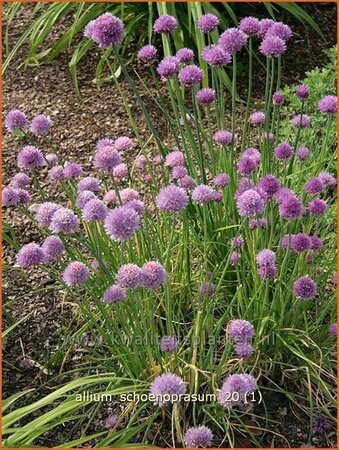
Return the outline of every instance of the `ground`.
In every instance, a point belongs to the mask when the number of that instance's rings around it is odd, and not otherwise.
[[[120,100],[119,95],[113,84],[105,84],[98,88],[94,81],[96,54],[88,55],[79,66],[79,83],[83,99],[78,98],[73,89],[68,68],[68,55],[64,54],[47,66],[29,67],[25,71],[18,68],[22,50],[3,77],[3,113],[14,108],[22,109],[31,116],[42,113],[50,116],[54,122],[53,142],[42,147],[45,152],[56,150],[63,160],[80,160],[85,167],[89,167],[89,156],[93,154],[96,140],[106,136],[111,137],[125,134],[132,135],[127,116]],[[14,263],[14,252],[5,244],[3,249],[5,266],[3,281],[4,309],[4,321],[6,327],[20,319],[26,318],[4,341],[3,383],[4,397],[28,388],[41,386],[49,377],[62,371],[65,363],[68,367],[81,359],[81,348],[64,361],[64,350],[59,347],[61,342],[67,335],[68,323],[75,313],[75,308],[47,275],[37,271],[25,272],[5,269]],[[305,9],[311,13],[326,35],[323,41],[316,33],[292,20],[295,36],[289,45],[282,84],[301,81],[306,71],[326,61],[322,51],[336,43],[336,4],[304,4]],[[277,423],[273,442],[271,433],[266,439],[268,446],[287,447],[286,437],[290,446],[295,447],[308,440],[307,421],[278,401],[272,414]],[[3,140],[3,174],[4,184],[16,171],[16,155],[22,143],[14,140],[4,131]],[[5,212],[3,220],[14,226],[17,239],[21,245],[34,239],[34,231],[26,220],[16,214]],[[25,8],[12,25],[9,34],[9,45],[13,46],[28,20]],[[122,88],[128,96],[128,103],[142,124],[142,118],[135,99],[122,78]],[[261,69],[256,67],[255,95],[260,100],[263,74]],[[24,356],[33,360],[37,366],[29,369],[22,368],[20,364]],[[160,130],[165,130],[163,122],[146,97]],[[240,77],[240,95],[245,94],[246,80]],[[143,77],[147,77],[146,68],[137,66]],[[318,446],[327,446],[332,443],[314,442]],[[250,442],[240,442],[239,447],[249,446]],[[50,445],[51,441],[47,438],[41,445]],[[146,133],[145,126],[141,124],[141,130]],[[31,4],[24,7],[30,10]],[[137,148],[132,156],[136,157]],[[43,387],[38,395],[45,391]]]

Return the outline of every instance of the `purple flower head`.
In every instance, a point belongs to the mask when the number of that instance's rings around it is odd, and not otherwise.
[[[6,187],[2,189],[2,207],[7,207],[17,205],[19,204],[19,195],[18,190],[11,187]]]
[[[250,16],[248,17],[244,17],[240,22],[239,26],[240,30],[244,32],[247,35],[257,35],[260,29],[260,21],[256,17]]]
[[[39,226],[42,227],[49,227],[53,216],[56,211],[61,208],[61,206],[55,203],[51,202],[45,202],[40,205],[37,210],[35,218],[37,221]]]
[[[31,197],[28,191],[24,189],[16,189],[16,192],[18,196],[18,204],[22,204],[21,205],[29,203],[31,199]]]
[[[16,205],[19,203],[19,196],[17,191],[18,190],[11,187],[6,187],[2,189],[2,206],[5,207]]]
[[[305,183],[304,188],[307,193],[311,195],[320,193],[324,190],[324,186],[325,187],[323,182],[319,177],[315,177],[310,179]]]
[[[200,448],[198,447],[205,448],[210,447],[212,442],[213,436],[212,431],[208,427],[201,425],[203,426],[192,427],[187,430],[184,436],[185,446],[188,448]]]
[[[231,54],[235,53],[239,51],[246,45],[248,37],[243,31],[237,28],[229,28],[221,34],[218,43],[227,53]]]
[[[76,163],[66,163],[65,168],[64,166],[63,172],[64,178],[77,178],[81,176],[83,172],[83,170],[80,164]]]
[[[123,38],[125,32],[123,22],[117,17],[109,13],[104,13],[98,17],[94,20],[90,21],[87,25],[84,32],[84,36],[94,41],[99,47],[104,49],[112,46],[116,46],[120,44]]]
[[[235,350],[237,355],[242,358],[245,359],[249,358],[254,352],[253,346],[251,344],[247,343],[238,343],[236,346]]]
[[[275,148],[274,153],[275,157],[279,160],[283,160],[281,161],[287,160],[291,157],[293,153],[293,149],[288,143],[284,142],[282,142]]]
[[[87,190],[91,191],[95,193],[99,192],[100,188],[100,183],[98,179],[93,177],[86,177],[79,181],[78,186],[78,192],[81,192]]]
[[[113,145],[113,141],[111,139],[107,138],[103,138],[99,140],[98,140],[96,144],[97,151],[104,147],[112,147]]]
[[[254,393],[257,389],[257,384],[255,378],[248,374],[233,374],[226,378],[222,386],[219,396],[219,402],[225,407],[229,408],[233,407],[237,407],[244,408],[247,399],[248,402],[248,395]],[[238,395],[234,395],[236,392]]]
[[[44,241],[41,247],[42,250],[44,254],[44,263],[48,263],[60,257],[64,251],[65,250],[64,245],[61,239],[57,236],[48,236]]]
[[[293,34],[291,28],[287,25],[282,22],[274,22],[268,29],[265,35],[265,38],[271,36],[276,36],[280,38],[284,41],[287,42]]]
[[[166,33],[170,34],[174,33],[177,27],[177,22],[176,18],[170,15],[161,15],[155,20],[153,28],[156,33]]]
[[[122,160],[120,155],[116,149],[112,147],[103,147],[99,150],[98,150],[94,156],[94,160],[93,163],[94,167],[98,169],[102,169],[107,171],[111,171],[114,167],[120,164],[121,164]]]
[[[254,219],[250,219],[249,222],[249,228],[252,230],[256,229],[258,226],[258,220]]]
[[[257,111],[259,112],[255,112],[250,115],[250,123],[254,126],[262,126],[265,122],[265,114],[261,111]]]
[[[279,180],[273,175],[272,174],[268,174],[268,175],[263,176],[260,180],[258,184],[259,189],[260,189],[264,192],[265,192],[268,197],[271,197],[278,192],[281,187]]]
[[[241,194],[237,201],[237,207],[238,211],[241,216],[250,217],[262,214],[264,210],[265,204],[263,199],[260,194],[253,189],[250,189]]]
[[[284,236],[283,236],[280,242],[280,248],[285,249],[290,248],[291,244],[291,240],[293,235],[292,234],[288,234]]]
[[[171,178],[176,179],[180,179],[187,175],[187,169],[183,166],[174,166],[171,172]]]
[[[220,173],[213,178],[213,184],[218,187],[220,188],[224,188],[228,185],[230,180],[229,179],[228,175],[224,173]]]
[[[308,148],[306,147],[299,147],[296,151],[296,155],[299,160],[299,161],[303,162],[308,159],[310,153]]]
[[[295,128],[305,128],[309,127],[311,120],[309,116],[305,114],[301,115],[302,114],[297,114],[299,115],[294,116],[292,120],[291,121],[292,126]]]
[[[264,38],[260,45],[259,49],[262,54],[268,58],[275,57],[279,56],[285,53],[286,49],[286,45],[284,40],[277,36],[269,36]]]
[[[140,199],[140,195],[139,194],[136,190],[129,188],[124,188],[126,189],[122,189],[119,193],[121,200],[124,205],[129,202],[133,200],[138,200]]]
[[[126,207],[134,209],[135,211],[139,216],[143,214],[145,210],[145,206],[143,202],[139,200],[133,199],[125,204]]]
[[[204,48],[202,52],[202,59],[208,63],[211,66],[221,67],[226,65],[230,63],[231,61],[231,55],[224,50],[221,46],[217,45],[212,45]]]
[[[182,48],[178,50],[175,56],[176,56],[181,63],[189,63],[193,61],[194,59],[194,51],[188,48]]]
[[[284,96],[282,92],[278,91],[277,91],[273,94],[272,98],[272,102],[274,106],[280,106],[284,101]]]
[[[184,166],[185,164],[185,158],[184,154],[180,151],[175,150],[168,154],[166,157],[164,165],[168,167],[180,166]]]
[[[62,208],[58,208],[52,216],[49,228],[52,231],[56,233],[63,233],[67,234],[76,232],[79,228],[80,222],[78,218],[73,211],[67,208],[60,207]]]
[[[275,265],[274,264],[272,265],[264,266],[260,266],[258,269],[258,274],[262,279],[266,280],[273,279],[275,278],[277,273],[277,269]]]
[[[203,32],[205,33],[209,33],[213,31],[217,28],[220,23],[220,21],[218,17],[213,14],[209,13],[208,14],[202,15],[199,20],[198,25],[199,29]]]
[[[108,214],[108,210],[106,206],[98,199],[93,199],[86,202],[83,209],[83,219],[88,222],[96,221],[103,222]]]
[[[32,121],[29,129],[32,134],[36,136],[39,136],[47,134],[52,126],[53,123],[49,116],[41,115],[37,115]]]
[[[109,236],[114,240],[118,242],[121,242],[126,240],[133,236],[139,227],[140,223],[140,218],[136,211],[132,208],[123,206],[114,209],[107,214],[105,221],[105,229]]]
[[[293,250],[297,253],[301,253],[310,249],[311,247],[311,240],[309,236],[303,233],[298,233],[300,234],[292,235],[291,238],[290,245]]]
[[[332,427],[332,426],[329,420],[323,415],[318,415],[313,418],[313,422],[312,427],[313,433],[317,435],[323,435],[327,433]]]
[[[317,198],[312,200],[311,200],[308,205],[308,211],[312,214],[318,216],[323,215],[327,208],[327,204],[326,201],[322,199]]]
[[[201,284],[199,288],[199,294],[203,297],[212,297],[215,293],[216,289],[215,285],[209,282],[205,282]]]
[[[163,375],[157,376],[151,384],[150,388],[150,392],[155,398],[154,404],[163,407],[168,406],[179,401],[181,395],[185,394],[186,390],[185,384],[181,377],[171,373],[164,373]]]
[[[171,353],[176,352],[177,349],[179,344],[176,338],[172,336],[165,336],[161,339],[160,344],[160,349],[161,351]]]
[[[126,264],[121,266],[118,271],[116,275],[116,283],[123,288],[134,288],[141,285],[142,280],[142,276],[141,269],[137,265],[133,264]]]
[[[241,248],[243,246],[244,242],[244,240],[242,236],[240,235],[238,236],[237,236],[231,240],[231,245],[235,248]]]
[[[263,249],[257,254],[256,259],[257,262],[259,266],[266,266],[264,267],[270,266],[275,264],[276,260],[276,253],[269,249]]]
[[[323,113],[332,115],[337,113],[337,96],[330,95],[326,95],[328,96],[325,96],[319,101],[318,106],[319,110]]]
[[[261,20],[260,19],[258,35],[263,38],[266,34],[268,30],[274,23],[275,22],[271,19],[266,18]]]
[[[141,273],[141,284],[146,288],[152,290],[159,288],[162,285],[166,283],[166,272],[164,268],[160,263],[153,261],[149,261],[142,266]]]
[[[61,181],[63,178],[64,180],[64,170],[63,166],[53,166],[48,172],[48,179],[55,181]]]
[[[44,262],[44,252],[38,244],[34,243],[30,243],[23,246],[20,250],[16,257],[16,262],[20,267],[25,268],[33,267],[38,265]]]
[[[319,251],[322,247],[323,246],[323,242],[322,239],[315,235],[311,235],[313,236],[310,236],[310,240],[311,244],[310,246],[311,250],[315,251]]]
[[[328,328],[328,332],[329,336],[333,337],[337,337],[337,323],[334,323],[330,324]]]
[[[292,195],[285,197],[285,198],[280,204],[279,211],[281,216],[286,220],[295,220],[301,218],[305,211],[304,207],[301,201],[298,197],[294,195]]]
[[[27,120],[26,116],[22,111],[15,109],[16,110],[12,110],[6,115],[5,120],[5,126],[8,131],[12,132],[16,130],[17,129],[24,129],[27,125]]]
[[[9,186],[15,189],[23,189],[30,185],[31,181],[30,177],[26,174],[22,172],[18,172],[17,174],[12,177],[10,181]]]
[[[126,164],[125,163],[121,163],[114,167],[112,173],[115,181],[119,183],[120,182],[128,178],[128,168]]]
[[[88,202],[91,200],[96,199],[96,195],[91,191],[88,191],[86,190],[79,193],[76,200],[76,205],[79,209],[83,209],[87,202]]]
[[[216,132],[215,132],[213,136],[213,140],[218,143],[218,144],[227,146],[231,144],[232,142],[232,133],[228,131],[224,130],[220,130]]]
[[[253,159],[254,160],[256,164],[260,164],[261,160],[261,156],[260,152],[257,149],[253,148],[248,148],[243,152],[243,156],[249,157]]]
[[[293,196],[295,195],[293,191],[291,189],[282,187],[273,195],[274,200],[279,204],[280,204],[284,201],[287,196]]]
[[[234,251],[234,252],[231,253],[230,257],[230,261],[231,265],[235,265],[239,262],[240,258],[240,254],[239,253]]]
[[[260,228],[266,229],[265,228],[267,227],[268,223],[267,219],[265,218],[261,218],[259,221]]]
[[[202,184],[195,187],[192,193],[192,199],[197,202],[201,204],[205,204],[209,202],[214,200],[214,196],[215,192],[211,187],[203,184]]]
[[[228,335],[230,339],[236,342],[241,343],[249,342],[254,338],[255,334],[255,330],[253,325],[249,321],[241,319],[236,319],[231,321],[228,325]]]
[[[156,199],[156,203],[158,207],[163,210],[174,212],[179,211],[185,209],[188,204],[189,199],[185,191],[181,188],[177,186],[173,185],[169,185],[160,189],[160,191]]]
[[[167,79],[173,76],[178,72],[179,64],[180,63],[179,59],[173,56],[168,56],[161,60],[157,68],[157,72],[159,76],[166,80]]]
[[[204,71],[199,67],[195,65],[189,65],[181,69],[178,75],[179,81],[183,84],[188,87],[191,87],[197,84],[201,83],[202,80],[204,75]]]
[[[113,415],[108,416],[105,421],[105,428],[108,429],[114,428],[118,420],[117,416],[113,414]]]
[[[45,159],[50,166],[54,166],[58,164],[59,160],[57,155],[54,153],[50,153],[45,156]]]
[[[336,180],[330,173],[326,172],[320,172],[318,178],[324,183],[325,187],[331,187],[336,186]]]
[[[197,183],[196,182],[191,176],[187,175],[186,175],[178,181],[180,186],[181,187],[185,189],[194,189]]]
[[[317,290],[317,286],[316,284],[310,277],[306,275],[301,277],[294,282],[293,287],[294,294],[299,298],[305,300],[312,299],[316,296]]]
[[[114,141],[113,145],[115,150],[119,152],[123,152],[132,149],[132,148],[134,144],[133,140],[127,136],[120,136]]]
[[[141,61],[146,62],[151,62],[155,60],[157,56],[157,50],[155,46],[153,45],[143,45],[138,52],[138,57]]]
[[[237,169],[239,173],[243,176],[247,176],[251,174],[253,172],[258,169],[260,162],[254,157],[253,157],[247,153],[244,152],[237,164]]]
[[[126,293],[124,289],[121,286],[117,285],[112,285],[104,292],[103,296],[103,300],[107,303],[109,304],[118,303],[122,302],[126,300]]]
[[[66,268],[63,273],[63,279],[66,284],[66,285],[70,286],[79,285],[83,285],[87,280],[90,274],[89,269],[83,263],[78,261],[74,261],[69,264]]]
[[[147,162],[147,160],[145,156],[143,155],[139,155],[136,160],[135,162],[135,166],[139,169],[145,168],[144,167]]]
[[[33,146],[29,145],[24,147],[19,153],[17,159],[17,163],[20,168],[29,170],[44,166],[46,164],[45,160],[41,151]]]
[[[213,200],[216,202],[221,202],[223,200],[223,196],[222,192],[216,191],[215,191],[213,195]]]
[[[238,184],[238,188],[234,195],[234,197],[237,201],[243,193],[249,189],[255,189],[255,186],[253,181],[248,178],[243,177],[243,178],[240,179]]]
[[[215,98],[215,90],[214,90],[210,88],[203,88],[199,90],[196,95],[197,102],[202,105],[207,105],[213,103],[213,102]]]
[[[296,92],[295,90],[297,96],[301,101],[305,101],[309,96],[309,89],[307,85],[306,84],[302,84],[298,86],[297,85]]]
[[[107,205],[115,204],[117,202],[117,198],[116,194],[114,190],[110,190],[104,195],[103,200]]]

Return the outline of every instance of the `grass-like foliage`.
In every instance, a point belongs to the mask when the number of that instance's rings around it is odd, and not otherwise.
[[[38,115],[28,126],[26,115],[18,110],[8,113],[5,124],[15,137],[27,141],[18,155],[19,172],[3,190],[3,204],[29,217],[42,238],[18,249],[15,270],[29,270],[36,266],[44,270],[77,306],[82,321],[70,331],[69,346],[75,345],[84,333],[92,337],[83,367],[68,374],[74,378],[33,403],[25,401],[27,391],[4,401],[6,412],[3,421],[4,447],[34,446],[44,434],[69,422],[60,447],[74,447],[89,444],[105,447],[156,445],[234,447],[239,436],[248,436],[259,448],[265,433],[275,433],[275,418],[266,413],[268,397],[280,392],[310,423],[310,438],[334,427],[336,314],[335,305],[335,153],[336,107],[334,65],[308,74],[307,84],[281,90],[281,60],[293,36],[288,25],[246,17],[237,28],[227,28],[212,47],[210,32],[216,33],[217,16],[196,16],[196,32],[202,45],[202,56],[185,49],[156,63],[157,49],[151,45],[141,49],[137,57],[149,66],[150,78],[158,88],[153,105],[167,122],[168,138],[162,139],[135,83],[135,74],[126,69],[121,53],[124,37],[124,23],[107,12],[87,25],[85,37],[110,55],[107,62],[118,64],[138,102],[148,129],[147,137],[139,131],[137,115],[129,109],[119,82],[115,79],[131,121],[131,135],[100,139],[94,152],[92,173],[85,173],[77,161],[59,161],[58,155],[41,151],[47,134],[54,136],[50,118]],[[237,53],[248,47],[249,53],[248,99],[245,108],[236,102]],[[268,67],[262,105],[253,106],[251,97],[253,53]],[[154,23],[154,31],[161,35],[166,54],[173,51],[173,37],[181,31],[175,17],[163,15]],[[107,419],[107,430],[97,428],[97,413],[105,414],[103,396],[96,402],[82,394],[88,392],[110,396],[114,411]],[[41,186],[45,175],[59,194],[54,198]],[[226,73],[231,81],[231,99],[222,81]],[[18,245],[10,227],[6,242]],[[133,162],[130,153],[138,148],[138,158]],[[203,69],[197,65],[197,57],[204,62]]]

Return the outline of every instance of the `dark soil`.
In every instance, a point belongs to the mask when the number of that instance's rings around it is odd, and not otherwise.
[[[123,134],[132,136],[126,113],[114,84],[105,83],[99,87],[94,82],[96,59],[96,53],[92,52],[82,60],[78,70],[79,84],[82,96],[81,101],[74,92],[68,67],[68,55],[64,54],[49,65],[38,67],[29,67],[24,71],[19,68],[20,58],[25,54],[23,49],[3,77],[3,112],[16,108],[23,110],[31,117],[37,114],[48,114],[53,120],[53,144],[40,143],[41,149],[46,152],[55,150],[62,161],[78,160],[88,169],[90,165],[89,158],[93,153],[96,141],[103,137],[112,137]],[[77,326],[77,309],[47,275],[37,270],[26,272],[12,268],[15,252],[5,242],[3,250],[5,269],[3,275],[4,329],[19,320],[24,319],[3,341],[3,389],[5,398],[24,389],[41,386],[52,377],[82,360],[75,348],[65,357],[65,350],[62,346],[66,341],[70,324]],[[284,60],[284,72],[282,83],[294,83],[303,79],[305,71],[325,63],[326,59],[323,50],[336,44],[336,5],[329,3],[301,4],[305,10],[311,14],[326,36],[324,41],[309,27],[304,27],[290,17],[285,20],[292,25],[295,36],[288,45],[289,49]],[[307,442],[309,423],[289,406],[279,402],[271,417],[278,422],[274,427],[274,435],[268,434],[265,440],[267,447],[297,447]],[[16,155],[23,144],[4,131],[3,136],[3,173],[4,185],[16,171]],[[30,224],[21,214],[5,211],[3,220],[15,229],[15,235],[20,246],[39,237]],[[147,138],[148,134],[140,109],[126,82],[121,78],[121,86],[126,95],[143,137]],[[12,48],[27,23],[27,12],[33,7],[28,3],[10,27],[9,42]],[[144,98],[162,138],[166,140],[166,123],[145,93]],[[259,65],[255,69],[254,95],[261,100],[264,73]],[[320,447],[335,446],[335,438],[329,434],[328,439],[312,443]],[[143,67],[137,69],[152,91],[157,92]],[[239,73],[239,95],[245,95],[247,80]],[[33,368],[22,368],[24,356],[33,361]],[[41,445],[51,445],[53,437],[49,436]],[[250,442],[239,442],[239,447],[250,447]],[[49,392],[43,386],[38,395]],[[246,65],[246,56],[241,61]],[[139,150],[135,148],[133,158]]]

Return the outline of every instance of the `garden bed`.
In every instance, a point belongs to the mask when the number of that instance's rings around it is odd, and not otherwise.
[[[32,399],[41,397],[54,390],[50,383],[51,377],[79,367],[86,362],[87,345],[68,345],[67,337],[83,324],[78,307],[64,292],[59,283],[38,268],[25,273],[10,270],[5,271],[3,280],[5,325],[9,326],[21,319],[25,319],[4,341],[4,397],[26,389],[40,387]],[[93,80],[96,62],[95,56],[89,54],[79,68],[79,83],[84,101],[78,99],[73,89],[67,65],[67,56],[63,55],[49,65],[29,68],[23,72],[17,67],[20,55],[5,74],[3,84],[3,108],[5,112],[13,108],[21,109],[31,115],[48,114],[53,121],[53,142],[42,144],[45,152],[56,151],[61,160],[77,160],[89,173],[96,142],[101,138],[132,134],[127,115],[121,103],[120,97],[113,84],[105,83],[98,89]],[[304,6],[310,11],[311,6],[317,21],[325,20],[324,32],[326,37],[326,44],[313,32],[308,31],[309,40],[305,46],[304,28],[296,23],[292,23],[296,38],[291,43],[285,65],[283,85],[302,81],[305,71],[327,61],[322,49],[335,43],[335,5],[325,4]],[[266,399],[271,425],[261,422],[260,426],[275,432],[260,435],[263,445],[281,447],[297,447],[309,441],[309,418],[298,410],[280,394],[274,394]],[[15,230],[15,237],[21,246],[38,239],[38,234],[26,219],[11,210],[5,210],[4,218]],[[22,142],[14,139],[4,131],[3,148],[4,185],[16,172],[16,157],[22,146]],[[166,132],[166,120],[154,105],[149,95],[139,83],[139,89],[163,141],[168,144],[174,145]],[[121,76],[120,83],[132,111],[138,111],[138,130],[145,140],[148,135],[147,124],[141,117],[142,113],[137,101],[125,79]],[[38,445],[53,446],[55,440],[59,441],[65,431],[63,427],[40,438]],[[262,87],[264,72],[258,68],[255,72],[254,97],[256,102],[262,102]],[[314,447],[335,447],[335,433],[331,432],[320,438],[313,438]],[[158,92],[145,66],[138,64],[138,71],[154,95]],[[9,37],[12,45],[24,26],[25,20],[23,15],[14,25]],[[166,446],[171,445],[170,433],[162,439],[155,431],[149,439],[157,445]],[[10,267],[15,261],[15,251],[5,244],[4,249],[4,263]],[[246,77],[240,77],[239,94],[244,98],[246,94]],[[102,425],[104,418],[103,407],[90,431],[95,432],[95,426]],[[139,148],[134,147],[125,162],[132,163],[138,153]],[[239,447],[249,447],[254,444],[238,435]],[[52,195],[57,194],[57,188],[46,183],[43,188]],[[33,361],[33,367],[25,367],[24,356]],[[72,374],[58,380],[58,384],[72,379]],[[150,194],[144,183],[140,189],[141,194]],[[231,113],[227,110],[226,125],[231,125]],[[134,442],[142,435],[136,434]],[[94,446],[97,440],[88,442]],[[299,390],[296,383],[295,394]],[[333,285],[328,288],[333,292]],[[69,430],[71,437],[71,424]]]

